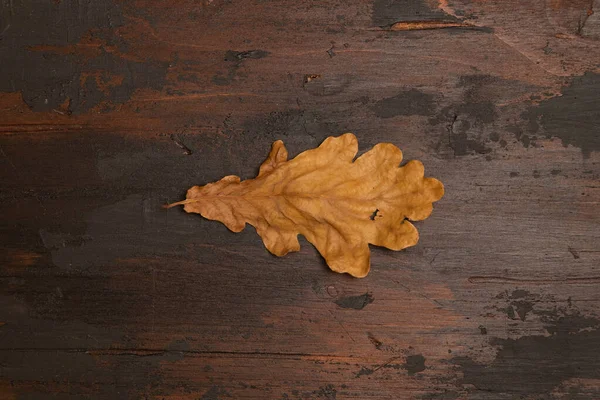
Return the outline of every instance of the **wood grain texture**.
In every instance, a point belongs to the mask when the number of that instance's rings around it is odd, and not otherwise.
[[[4,1],[0,2],[0,170],[2,222],[0,226],[0,397],[10,399],[427,399],[595,399],[600,397],[600,167],[600,5],[598,1],[368,0],[333,1],[123,0]],[[363,151],[382,141],[400,146],[406,159],[422,159],[428,175],[441,179],[447,191],[429,219],[418,223],[420,244],[401,252],[372,248],[372,272],[361,281],[330,272],[315,250],[301,238],[302,250],[279,260],[268,253],[250,226],[236,236],[220,224],[159,207],[182,197],[187,187],[214,181],[229,173],[252,178],[274,140],[283,139],[292,156],[344,131],[356,133]]]

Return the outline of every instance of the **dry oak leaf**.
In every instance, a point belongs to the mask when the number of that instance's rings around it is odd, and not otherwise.
[[[190,188],[185,200],[164,206],[184,205],[185,212],[201,214],[205,218],[222,222],[233,232],[241,232],[247,223],[253,225],[269,251],[278,257],[301,248],[297,237],[300,233],[314,245],[333,271],[359,277],[367,276],[370,268],[370,244],[398,250],[415,245],[418,240],[418,231],[409,221],[423,220],[430,215],[433,203],[444,195],[443,183],[433,178],[425,178],[423,164],[412,160],[401,168],[402,152],[393,144],[381,142],[355,160],[358,149],[357,139],[353,134],[347,133],[338,137],[328,137],[318,148],[307,150],[290,161],[282,140],[275,141],[268,157],[261,166],[257,178],[242,181],[235,175],[226,176],[217,182]]]

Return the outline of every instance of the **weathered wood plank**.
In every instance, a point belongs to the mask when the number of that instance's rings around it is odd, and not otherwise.
[[[338,1],[80,1],[0,2],[0,185],[0,248],[0,398],[307,399],[427,399],[598,398],[600,394],[600,290],[600,167],[600,53],[598,1],[521,2],[404,0]],[[418,223],[421,243],[400,253],[373,248],[371,274],[362,281],[330,272],[316,251],[303,240],[301,252],[278,259],[268,253],[251,227],[235,235],[219,224],[159,206],[180,198],[189,186],[213,181],[227,174],[253,177],[273,140],[283,139],[292,155],[314,146],[327,136],[354,131],[363,151],[382,140],[400,146],[406,158],[423,160],[427,174],[443,180],[447,193],[428,220]]]

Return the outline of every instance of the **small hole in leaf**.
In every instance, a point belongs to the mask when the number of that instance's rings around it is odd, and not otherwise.
[[[369,218],[373,221],[375,220],[375,219],[378,215],[379,209],[376,209]]]

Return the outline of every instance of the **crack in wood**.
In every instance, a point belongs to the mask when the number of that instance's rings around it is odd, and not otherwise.
[[[350,359],[355,357],[351,355],[319,354],[296,352],[269,352],[253,351],[249,352],[243,351],[216,351],[194,350],[180,350],[158,349],[146,348],[134,349],[130,348],[122,349],[98,349],[76,348],[39,348],[22,347],[18,348],[10,348],[0,349],[0,352],[50,352],[83,353],[98,356],[106,355],[109,356],[127,356],[146,357],[163,355],[168,354],[180,354],[194,356],[231,356],[266,357],[279,357],[283,358],[288,357],[294,358],[335,359]]]
[[[469,283],[481,284],[490,283],[492,284],[497,283],[501,284],[514,283],[543,284],[596,284],[600,283],[600,277],[587,277],[573,278],[551,279],[538,279],[516,278],[511,278],[495,276],[472,276],[467,279]]]
[[[403,21],[392,24],[388,30],[395,31],[427,30],[437,29],[458,28],[479,29],[480,27],[463,22],[452,21],[435,20],[431,20],[427,21]]]

